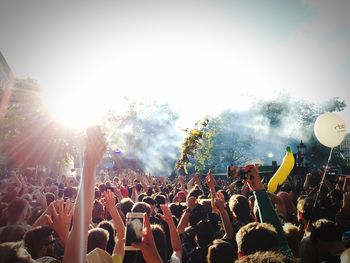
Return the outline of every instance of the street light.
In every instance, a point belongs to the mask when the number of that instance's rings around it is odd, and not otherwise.
[[[297,166],[302,167],[304,166],[304,161],[306,146],[302,141],[301,139],[299,146],[298,144],[297,149],[298,149],[297,156]]]

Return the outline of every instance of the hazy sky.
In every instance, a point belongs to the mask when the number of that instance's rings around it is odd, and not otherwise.
[[[255,99],[273,99],[281,93],[289,93],[294,98],[319,102],[334,97],[341,97],[350,105],[350,0],[282,0],[174,1],[116,1],[0,0],[0,49],[18,78],[30,77],[36,79],[45,91],[45,99],[52,111],[61,112],[63,108],[79,114],[91,115],[118,101],[122,96],[147,96],[163,102],[169,102],[181,115],[182,125],[188,125],[206,114],[216,114],[226,108],[247,109]],[[350,113],[349,107],[344,115],[349,128]]]

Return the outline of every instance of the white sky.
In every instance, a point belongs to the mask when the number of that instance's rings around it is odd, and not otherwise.
[[[206,114],[216,114],[227,108],[247,110],[255,99],[269,99],[277,97],[281,92],[289,93],[294,98],[319,102],[334,97],[340,97],[350,104],[349,86],[350,78],[350,1],[328,0],[204,1],[42,1],[36,0],[28,1],[6,0],[0,2],[0,49],[17,77],[30,77],[36,79],[45,91],[45,100],[53,112],[74,122],[85,121],[89,118],[96,119],[109,105],[117,103],[124,96],[149,97],[164,102],[169,102],[180,115],[180,126],[189,126]],[[348,107],[343,117],[350,126],[350,112]]]

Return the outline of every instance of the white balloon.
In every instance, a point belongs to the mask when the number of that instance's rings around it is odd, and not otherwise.
[[[330,148],[338,146],[343,140],[345,136],[346,132],[346,125],[344,121],[338,114],[334,113],[326,113],[319,116],[316,121],[314,125],[314,132],[316,137],[320,143]]]

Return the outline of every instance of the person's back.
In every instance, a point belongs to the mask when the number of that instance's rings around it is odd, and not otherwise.
[[[314,225],[310,235],[302,240],[300,247],[300,252],[301,262],[320,262],[330,260],[339,259],[341,254],[345,250],[345,246],[342,244],[341,237],[341,233],[335,223],[331,221],[325,219],[321,219],[316,221]]]

